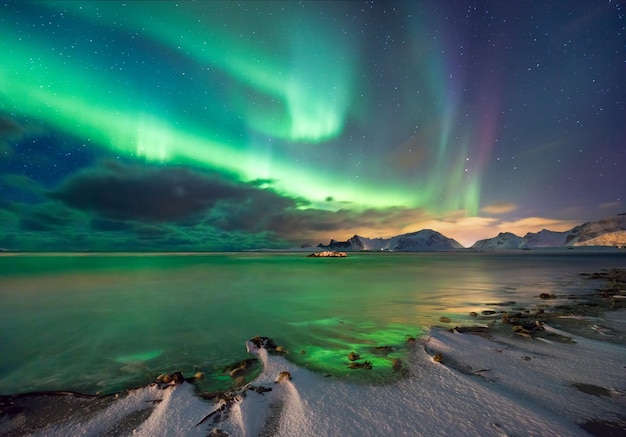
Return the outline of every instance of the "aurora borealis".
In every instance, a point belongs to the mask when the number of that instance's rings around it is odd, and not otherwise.
[[[352,236],[387,237],[430,227],[466,245],[504,231],[564,230],[582,222],[624,212],[623,197],[626,184],[626,5],[621,1],[502,2],[498,1],[311,2],[127,1],[26,1],[0,3],[0,219],[0,247],[19,250],[229,250],[290,247]]]

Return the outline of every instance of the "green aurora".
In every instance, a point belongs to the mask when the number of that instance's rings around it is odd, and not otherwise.
[[[63,246],[58,240],[71,238],[73,249],[152,248],[158,247],[189,250],[283,247],[342,232],[370,230],[387,236],[410,230],[412,223],[484,216],[480,209],[495,204],[521,205],[533,201],[527,192],[562,170],[546,168],[531,172],[530,160],[522,162],[524,150],[542,147],[543,143],[568,141],[569,131],[554,137],[548,124],[542,137],[515,117],[525,85],[518,81],[517,63],[534,57],[520,50],[511,56],[492,40],[499,35],[511,38],[505,26],[495,27],[479,38],[471,34],[482,18],[469,19],[457,30],[435,3],[398,2],[387,8],[383,4],[352,2],[112,2],[53,1],[4,5],[0,33],[0,46],[5,54],[0,71],[0,147],[7,159],[2,167],[4,234],[1,246],[34,249]],[[69,199],[65,190],[88,177],[112,173],[132,184],[142,174],[172,182],[165,187],[181,195],[190,191],[183,180],[199,177],[238,187],[234,198],[213,199],[185,214],[172,214],[175,220],[120,213],[118,204],[103,207]],[[66,156],[53,172],[44,164],[32,165],[32,156]],[[232,224],[247,214],[258,218],[258,224]],[[618,79],[609,70],[598,72],[606,81]],[[520,178],[516,168],[525,164],[528,173]],[[258,199],[272,199],[265,210]],[[35,217],[46,223],[27,226]],[[615,202],[611,191],[605,200]],[[507,15],[496,7],[494,14]]]

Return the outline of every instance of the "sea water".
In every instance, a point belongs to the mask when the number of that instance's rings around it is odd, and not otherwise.
[[[0,256],[0,394],[53,390],[73,390],[85,393],[110,393],[149,383],[159,373],[181,371],[189,377],[199,370],[205,373],[202,390],[226,389],[234,383],[223,367],[248,357],[244,345],[246,340],[257,335],[270,337],[287,351],[286,359],[320,373],[359,380],[365,374],[369,383],[387,383],[394,358],[402,358],[407,340],[420,337],[434,324],[469,325],[480,323],[470,312],[479,313],[503,302],[522,308],[537,303],[539,293],[583,294],[594,288],[594,283],[579,274],[626,266],[626,254],[622,252],[571,252],[522,251],[513,253],[350,253],[347,258],[307,258],[301,253],[124,254],[13,254]],[[352,351],[373,362],[373,372],[352,372],[346,357]]]

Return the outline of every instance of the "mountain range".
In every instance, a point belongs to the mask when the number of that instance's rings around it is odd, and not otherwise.
[[[546,248],[564,248],[578,246],[605,246],[622,247],[626,246],[626,212],[615,216],[607,217],[595,222],[586,222],[567,231],[559,232],[544,229],[536,233],[527,233],[523,238],[509,232],[503,232],[492,238],[480,240],[473,244],[469,249],[481,251]],[[320,244],[317,246],[324,250],[357,251],[403,251],[407,252],[440,251],[449,251],[465,249],[460,243],[433,230],[426,229],[416,232],[404,234],[386,239],[382,238],[367,238],[355,235],[346,241],[331,240],[328,245]]]

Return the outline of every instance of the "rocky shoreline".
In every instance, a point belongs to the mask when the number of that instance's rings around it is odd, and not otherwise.
[[[458,326],[453,329],[459,332],[485,333],[494,330],[501,334],[509,333],[529,339],[536,338],[544,338],[566,342],[571,341],[544,328],[546,324],[588,338],[620,344],[626,344],[626,332],[599,325],[594,319],[606,312],[626,310],[626,269],[613,269],[594,273],[580,273],[580,277],[588,281],[597,280],[605,283],[602,287],[584,294],[541,293],[536,296],[537,303],[529,308],[519,307],[514,301],[506,302],[488,303],[484,305],[495,309],[485,309],[479,313],[473,312],[468,315],[485,324],[484,326]]]

